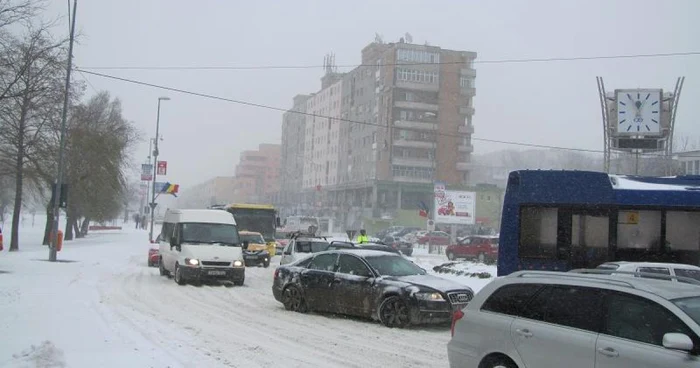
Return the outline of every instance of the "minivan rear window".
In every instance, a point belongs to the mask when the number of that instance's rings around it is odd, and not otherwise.
[[[525,306],[530,300],[543,286],[540,284],[513,284],[504,286],[496,290],[484,303],[481,308],[482,311],[487,311],[505,314],[515,316],[521,316]]]

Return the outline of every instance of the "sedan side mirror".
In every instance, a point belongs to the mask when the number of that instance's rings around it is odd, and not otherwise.
[[[679,350],[689,352],[694,349],[693,343],[690,337],[682,333],[667,333],[663,335],[662,344],[665,348],[670,349]]]

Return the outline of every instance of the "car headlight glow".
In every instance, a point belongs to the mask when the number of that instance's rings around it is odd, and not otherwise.
[[[196,259],[192,259],[186,258],[188,259],[185,259],[186,264],[193,266],[195,266],[199,265],[200,261]]]
[[[240,267],[244,264],[239,260],[235,260],[233,263],[233,266],[236,267]]]
[[[422,293],[416,293],[415,295],[418,299],[430,301],[446,301],[440,293],[420,292]]]

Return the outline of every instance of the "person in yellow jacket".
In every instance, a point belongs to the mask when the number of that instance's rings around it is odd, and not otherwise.
[[[369,243],[369,238],[366,234],[366,231],[363,229],[360,230],[360,235],[358,235],[357,239],[357,243],[360,244]]]

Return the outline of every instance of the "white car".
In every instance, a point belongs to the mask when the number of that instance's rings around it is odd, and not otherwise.
[[[280,265],[283,265],[291,263],[315,253],[324,251],[328,248],[329,242],[324,238],[307,236],[309,237],[299,236],[301,237],[292,238],[282,252],[282,256],[280,261]]]
[[[198,283],[204,280],[219,280],[230,281],[237,285],[243,285],[245,278],[245,268],[242,251],[248,245],[240,241],[238,231],[234,217],[226,211],[208,209],[204,210],[176,210],[168,209],[165,216],[159,243],[159,264],[160,274],[164,276],[174,275],[175,282],[182,286],[188,282]]]
[[[597,269],[606,270],[613,270],[623,272],[629,272],[649,274],[657,274],[671,276],[676,276],[679,278],[670,278],[669,280],[673,282],[684,282],[683,278],[688,278],[700,281],[700,267],[691,265],[675,263],[638,262],[629,262],[619,261],[617,262],[606,262],[597,267]],[[643,275],[643,274],[638,277],[654,277],[650,275]]]
[[[506,276],[497,278],[485,286],[463,310],[455,313],[452,328],[452,337],[447,346],[450,367],[509,368],[542,368],[546,367],[591,368],[645,367],[649,368],[700,367],[700,285],[637,277],[623,277],[618,275],[571,272],[519,271]]]

